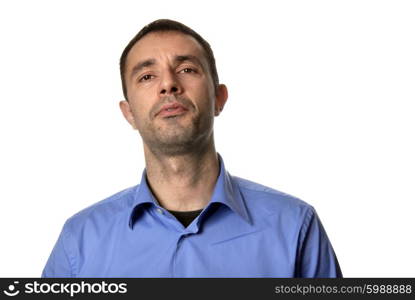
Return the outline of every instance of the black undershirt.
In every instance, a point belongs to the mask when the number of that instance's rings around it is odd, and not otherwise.
[[[176,211],[168,210],[171,214],[175,216],[178,221],[182,223],[184,227],[186,227],[200,214],[203,209],[198,209],[200,210],[190,211]]]

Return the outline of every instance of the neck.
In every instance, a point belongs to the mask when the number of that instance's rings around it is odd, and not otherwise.
[[[202,209],[207,205],[211,198],[219,173],[219,161],[213,141],[201,152],[188,153],[172,156],[168,156],[157,154],[151,151],[144,145],[147,180],[150,188],[157,199],[161,206],[169,210],[180,211],[188,211]]]

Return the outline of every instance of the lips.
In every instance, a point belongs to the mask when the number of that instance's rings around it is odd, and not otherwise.
[[[157,116],[164,117],[164,118],[169,117],[180,115],[188,111],[188,109],[184,107],[184,106],[177,102],[173,102],[175,103],[171,103],[163,105],[159,112],[158,111]]]

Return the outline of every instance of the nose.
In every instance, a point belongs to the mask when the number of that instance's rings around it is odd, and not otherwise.
[[[160,94],[163,96],[174,94],[179,94],[182,92],[182,88],[174,73],[174,72],[169,71],[164,74],[162,79],[160,83]]]

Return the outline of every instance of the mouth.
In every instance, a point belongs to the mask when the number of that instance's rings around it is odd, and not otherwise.
[[[177,103],[172,103],[174,104],[168,104],[162,107],[162,108],[158,113],[157,115],[163,118],[174,118],[181,115],[185,114],[188,110],[183,106]]]

